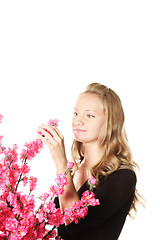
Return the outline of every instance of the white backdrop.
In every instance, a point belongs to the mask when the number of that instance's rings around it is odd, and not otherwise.
[[[153,0],[117,1],[90,1],[86,0],[76,1],[64,1],[18,0],[11,1],[0,1],[0,112],[4,117],[3,122],[0,126],[0,135],[4,134],[4,143],[9,146],[17,143],[21,149],[26,141],[30,141],[36,139],[37,126],[46,122],[51,118],[56,118],[60,119],[59,128],[65,138],[65,142],[68,159],[70,158],[70,148],[73,138],[71,127],[72,111],[76,97],[80,92],[85,90],[86,85],[92,82],[99,82],[106,85],[116,91],[122,101],[126,117],[126,126],[129,140],[135,161],[140,165],[137,187],[146,200],[146,209],[140,208],[136,220],[128,219],[119,240],[147,239],[159,239],[159,218],[160,210],[159,205],[160,201],[159,186],[160,181],[159,172],[160,161],[159,154],[159,127],[160,117],[158,104],[160,100],[159,93],[160,65],[160,18],[158,1]],[[39,179],[37,191],[46,191],[53,181],[55,174],[54,164],[51,159],[46,146],[43,150],[31,163],[32,174]]]

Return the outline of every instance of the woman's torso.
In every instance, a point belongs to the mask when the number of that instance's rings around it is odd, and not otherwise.
[[[59,233],[64,240],[79,240],[81,239],[86,240],[90,239],[95,240],[114,240],[118,239],[118,237],[123,227],[125,220],[130,208],[133,201],[136,181],[136,177],[132,170],[124,169],[115,171],[102,181],[100,183],[96,190],[94,191],[96,198],[99,198],[100,202],[100,206],[90,207],[88,209],[88,213],[85,218],[80,220],[78,224],[72,223],[65,227],[65,225],[59,227]],[[86,180],[86,175],[83,171],[76,174],[74,178],[75,185],[78,192],[79,197],[81,197],[83,192],[89,189],[89,186]],[[77,184],[80,179],[81,183]],[[83,184],[80,188],[79,186],[83,183]]]

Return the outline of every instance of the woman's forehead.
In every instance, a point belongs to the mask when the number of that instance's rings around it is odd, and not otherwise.
[[[75,104],[74,108],[78,110],[82,110],[80,109],[87,111],[95,111],[103,109],[103,106],[102,101],[97,95],[90,93],[83,93],[79,95]]]

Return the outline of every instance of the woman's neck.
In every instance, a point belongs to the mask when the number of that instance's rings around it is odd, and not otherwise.
[[[101,156],[101,153],[100,148],[97,143],[96,141],[95,143],[91,143],[83,144],[83,150],[85,162],[84,164],[86,169],[88,169],[88,170],[97,163],[98,163]]]

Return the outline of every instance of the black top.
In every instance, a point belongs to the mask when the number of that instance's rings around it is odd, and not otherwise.
[[[117,240],[121,232],[122,228],[124,224],[134,198],[135,189],[136,181],[136,176],[134,172],[130,170],[126,169],[122,169],[114,172],[109,175],[102,180],[101,180],[99,185],[93,192],[95,193],[95,197],[99,199],[101,205],[95,206],[89,206],[87,216],[76,224],[73,222],[67,226],[61,225],[58,229],[59,236],[60,236],[65,240]],[[89,189],[89,185],[86,181],[79,190],[78,193],[79,197],[81,198],[83,192]],[[56,207],[59,207],[59,202],[57,197],[55,200]]]

